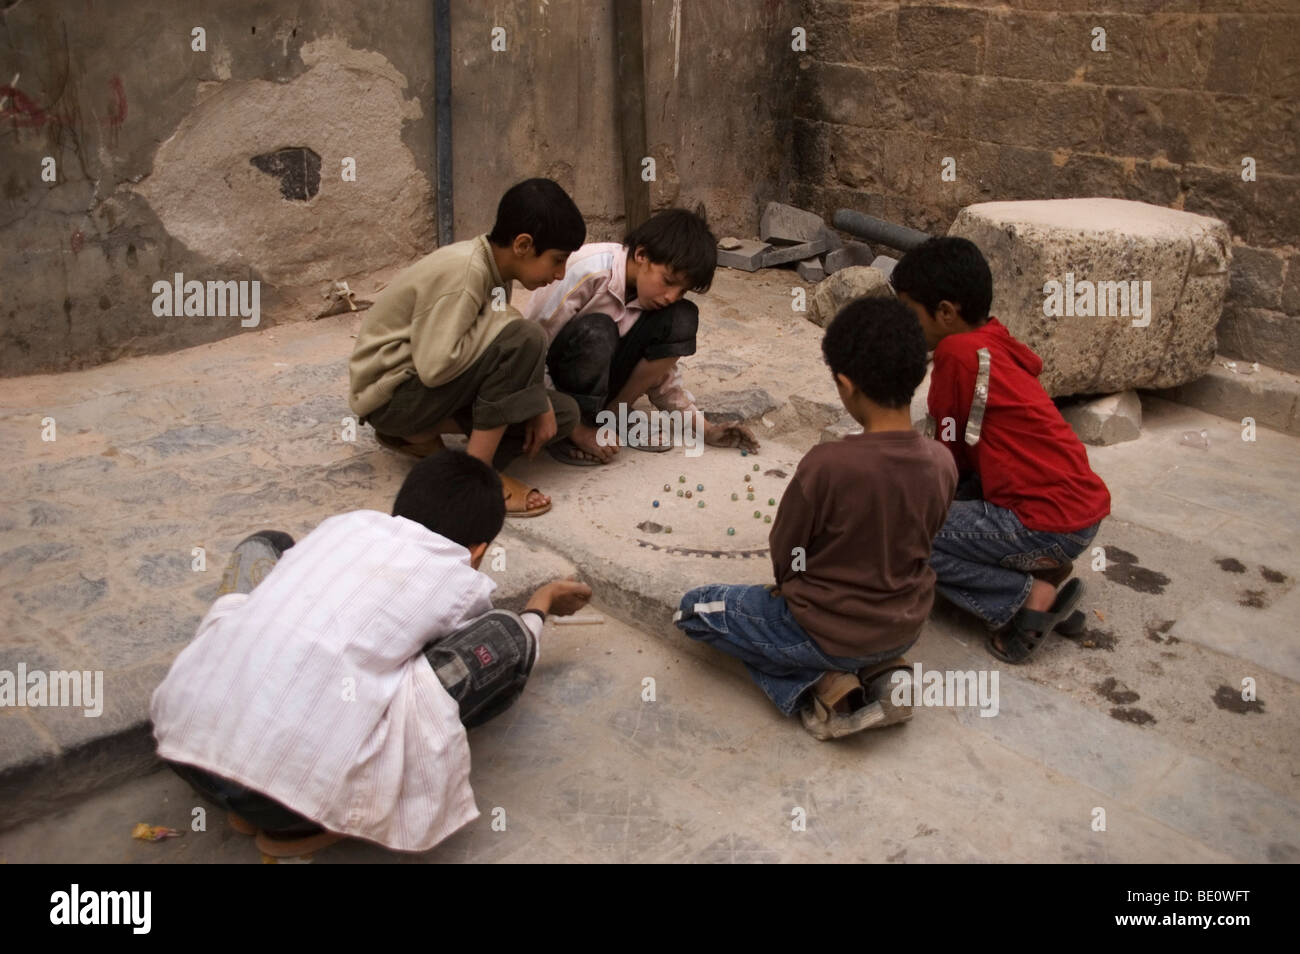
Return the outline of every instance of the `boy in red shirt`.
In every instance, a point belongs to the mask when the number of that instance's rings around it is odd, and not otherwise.
[[[1075,558],[1090,545],[1111,505],[1106,485],[1090,468],[1086,451],[1038,381],[1043,361],[988,313],[992,298],[992,275],[979,249],[965,238],[943,237],[931,239],[901,258],[890,278],[900,300],[914,311],[935,357],[927,409],[935,435],[952,453],[963,483],[934,544],[931,564],[938,576],[938,590],[951,601],[982,618],[995,631],[989,638],[990,651],[1005,662],[1025,661],[1052,631],[1074,634],[1083,618],[1073,612],[1084,591],[1083,581],[1069,578]]]

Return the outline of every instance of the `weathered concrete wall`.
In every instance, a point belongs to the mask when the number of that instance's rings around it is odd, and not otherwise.
[[[546,3],[453,4],[457,56],[453,64],[456,235],[486,229],[504,186],[530,175],[549,175],[571,192],[583,210],[592,240],[613,240],[623,235],[620,151],[614,83],[614,23],[611,0],[556,0]],[[752,232],[763,206],[789,189],[789,141],[799,56],[790,49],[790,30],[801,22],[801,0],[644,0],[647,144],[658,174],[650,188],[652,208],[702,205],[715,230]],[[494,25],[505,28],[506,50],[493,52],[490,41]]]
[[[427,0],[272,2],[265,0],[107,5],[60,0],[9,6],[0,20],[0,358],[0,376],[82,367],[130,354],[171,350],[240,333],[239,317],[155,317],[153,283],[158,280],[261,281],[261,324],[309,318],[323,303],[320,293],[331,279],[353,279],[415,258],[435,245],[432,3]],[[460,0],[452,5],[455,228],[458,239],[489,228],[502,190],[525,176],[548,175],[563,183],[584,210],[593,239],[620,236],[622,208],[610,2],[571,0],[487,5]],[[748,230],[762,204],[786,191],[796,57],[789,52],[788,33],[799,18],[799,0],[645,1],[648,141],[659,175],[650,192],[654,206],[701,203],[719,230]],[[296,198],[285,198],[280,180],[249,163],[253,157],[293,148],[311,150],[320,177]],[[356,159],[356,181],[342,180],[342,160]],[[205,28],[206,51],[192,50],[193,28]],[[505,28],[505,50],[492,50],[492,28]],[[55,160],[56,181],[42,181],[44,158]]]
[[[827,215],[842,205],[938,234],[945,233],[960,208],[981,201],[1104,196],[1139,200],[1223,219],[1234,233],[1233,280],[1218,332],[1222,352],[1300,372],[1300,74],[1295,59],[1300,7],[1294,0],[941,0],[917,3],[874,0],[807,0],[810,68],[801,72],[796,123],[794,200]],[[940,178],[944,156],[956,160],[956,181]],[[1255,159],[1256,181],[1243,181],[1243,158]],[[1106,52],[1092,50],[1095,27],[1105,30]]]

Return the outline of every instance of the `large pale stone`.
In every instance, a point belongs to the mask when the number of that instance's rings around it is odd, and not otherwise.
[[[1228,283],[1231,238],[1226,224],[1216,219],[1126,200],[1091,198],[977,204],[961,210],[948,233],[975,241],[989,261],[994,285],[992,314],[1044,359],[1043,385],[1051,395],[1116,392],[1141,387],[1166,388],[1193,380],[1207,371],[1215,351],[1215,333]],[[1085,283],[1136,283],[1149,314],[1118,308],[1123,299],[1104,290],[1088,315]],[[1050,314],[1049,282],[1060,283],[1063,314]],[[1072,301],[1065,293],[1073,285]]]
[[[893,291],[886,277],[879,270],[866,266],[852,266],[840,270],[819,283],[813,291],[809,305],[808,318],[817,325],[825,327],[840,309],[849,302],[860,297],[893,297]]]

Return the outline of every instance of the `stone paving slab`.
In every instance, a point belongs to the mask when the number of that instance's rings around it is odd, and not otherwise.
[[[1078,562],[1090,589],[1086,637],[1051,641],[1029,666],[1002,670],[1005,717],[924,711],[906,728],[906,746],[888,732],[840,746],[813,746],[747,684],[742,668],[681,636],[668,618],[685,588],[708,581],[767,582],[766,524],[789,472],[814,442],[837,400],[818,349],[821,331],[792,311],[785,273],[720,274],[711,294],[701,299],[702,343],[686,372],[697,394],[763,387],[780,406],[755,425],[763,452],[743,459],[736,450],[707,449],[700,459],[625,451],[610,468],[568,468],[542,458],[513,469],[556,498],[553,512],[507,525],[499,602],[518,607],[536,584],[576,570],[608,611],[637,624],[626,642],[644,653],[670,651],[675,675],[693,686],[660,697],[672,704],[649,712],[621,684],[639,687],[644,671],[622,647],[586,660],[549,657],[558,666],[514,720],[483,728],[474,766],[481,801],[545,793],[547,801],[530,804],[515,829],[522,837],[504,849],[489,828],[459,835],[433,854],[438,860],[538,860],[546,857],[736,861],[822,857],[831,845],[838,860],[1288,860],[1296,842],[1296,438],[1262,429],[1252,444],[1241,442],[1239,423],[1144,397],[1144,437],[1089,453],[1114,495],[1114,516],[1102,527],[1105,569],[1092,569],[1092,554]],[[250,531],[275,526],[300,536],[330,514],[363,507],[387,510],[410,461],[379,449],[363,428],[355,443],[344,440],[346,360],[359,321],[354,315],[266,330],[167,356],[133,359],[86,371],[0,381],[0,437],[18,451],[0,462],[12,502],[0,511],[0,670],[104,668],[107,700],[103,717],[87,720],[74,711],[0,708],[0,825],[14,825],[156,768],[146,722],[148,695],[209,606],[228,550]],[[645,829],[642,848],[614,839],[581,799],[614,797],[600,782],[607,768],[629,792],[650,785],[660,788],[648,815],[674,826],[672,838]],[[937,608],[915,654],[926,666],[989,669],[981,632],[952,610]],[[789,840],[788,792],[809,791],[833,809],[818,818],[826,841]],[[1076,830],[1080,806],[1107,805],[1123,841]],[[1009,816],[987,838],[955,821],[975,800]],[[690,511],[672,483],[678,474],[706,485],[704,511]],[[162,774],[138,782],[131,792],[182,793]],[[1207,429],[1211,448],[1200,450],[1178,443],[1183,431]],[[636,526],[672,514],[672,553],[666,536]],[[1248,818],[1227,794],[1234,786],[1261,806]],[[1241,679],[1258,681],[1260,705],[1240,703]],[[744,499],[745,473],[764,481],[754,506]],[[41,419],[58,420],[58,441],[40,441]],[[923,813],[914,786],[939,793]],[[595,636],[568,629],[563,638],[576,647]],[[1177,777],[1194,811],[1166,788]],[[193,570],[193,547],[204,547],[208,563]],[[568,812],[585,820],[566,829],[557,822]]]

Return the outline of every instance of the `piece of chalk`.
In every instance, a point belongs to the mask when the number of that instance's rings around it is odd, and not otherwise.
[[[603,616],[593,614],[591,615],[555,616],[551,617],[551,621],[558,625],[578,625],[601,624],[605,621]]]

